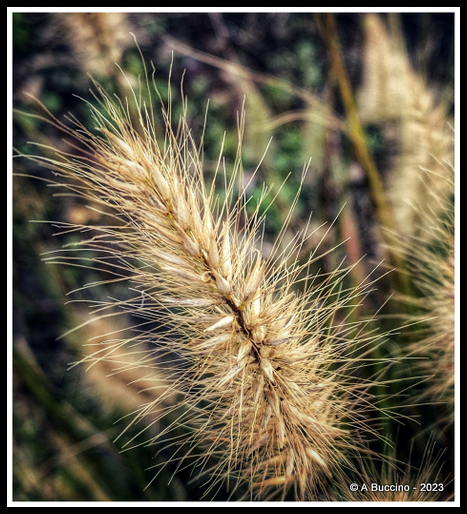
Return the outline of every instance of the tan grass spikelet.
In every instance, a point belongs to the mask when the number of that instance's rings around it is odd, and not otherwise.
[[[451,127],[453,123],[447,103],[438,97],[421,74],[412,67],[403,38],[397,31],[388,29],[381,17],[375,13],[367,13],[364,18],[365,43],[363,55],[363,82],[359,96],[359,111],[362,121],[369,124],[379,124],[389,141],[393,140],[397,144],[398,150],[397,156],[394,160],[388,182],[388,189],[399,230],[406,235],[413,235],[420,220],[420,211],[413,209],[413,205],[421,203],[424,210],[429,206],[430,190],[446,183],[437,179],[444,174],[442,163],[446,160],[453,161],[454,148]],[[428,176],[420,170],[428,169],[434,172]]]
[[[422,174],[430,184],[430,201],[425,204],[415,206],[421,221],[417,228],[417,234],[404,239],[397,237],[397,250],[402,252],[409,265],[409,271],[416,287],[417,296],[398,296],[402,303],[416,308],[418,313],[408,315],[409,321],[426,319],[422,326],[422,330],[408,347],[403,350],[408,354],[421,357],[417,364],[429,378],[425,389],[420,395],[420,400],[443,405],[445,412],[444,418],[439,421],[440,425],[453,424],[454,418],[456,297],[456,288],[454,206],[455,172],[453,165],[449,162],[439,163],[440,175],[433,177],[434,173],[430,170],[420,170]]]
[[[117,12],[60,12],[52,14],[52,24],[58,35],[70,44],[73,52],[84,70],[104,76],[112,75],[116,76],[114,62],[119,62],[128,40],[127,34],[129,29],[125,14]]]
[[[259,212],[261,201],[248,213],[244,188],[236,189],[237,180],[242,185],[240,149],[230,177],[225,174],[225,201],[219,206],[216,190],[205,183],[200,153],[189,128],[185,111],[177,125],[173,122],[170,105],[162,110],[166,134],[155,134],[154,107],[137,102],[139,126],[135,127],[124,101],[114,100],[96,83],[98,107],[90,105],[97,131],[92,132],[72,118],[72,129],[50,116],[49,121],[73,140],[76,153],[72,156],[57,150],[57,158],[32,157],[52,169],[64,186],[108,212],[109,223],[92,227],[76,226],[76,231],[90,230],[92,235],[74,247],[92,253],[92,268],[101,268],[116,281],[131,281],[133,297],[103,302],[95,310],[95,320],[116,315],[112,309],[119,308],[143,320],[127,343],[129,347],[138,346],[138,352],[147,352],[147,363],[165,361],[157,373],[170,387],[158,398],[142,406],[134,421],[155,423],[166,416],[173,424],[149,440],[147,445],[161,441],[174,448],[174,459],[180,459],[179,466],[192,465],[206,483],[207,493],[214,494],[226,480],[233,487],[247,485],[247,498],[268,498],[277,493],[284,498],[291,487],[297,499],[315,499],[320,484],[339,469],[339,463],[346,460],[346,454],[361,449],[359,429],[370,431],[364,422],[369,384],[359,382],[351,373],[360,365],[351,358],[354,346],[377,345],[381,336],[365,335],[366,322],[348,322],[348,316],[372,287],[371,279],[349,290],[343,281],[351,270],[340,267],[323,278],[309,273],[316,250],[304,264],[296,258],[309,233],[299,234],[284,247],[279,238],[267,260],[261,254],[263,216]],[[83,359],[87,363],[112,359],[113,345]],[[73,265],[76,257],[69,257],[69,248],[51,259]],[[166,402],[175,395],[179,402]],[[74,228],[68,224],[62,225],[68,231]],[[239,123],[240,139],[244,127]]]
[[[118,319],[105,317],[98,318],[90,324],[86,325],[84,335],[82,331],[71,333],[67,339],[67,344],[84,354],[89,356],[83,377],[83,383],[91,389],[94,395],[98,396],[100,407],[106,410],[115,409],[122,413],[126,414],[140,409],[142,404],[150,403],[160,396],[167,389],[167,385],[157,373],[157,364],[145,350],[141,350],[141,345],[131,345],[130,341],[132,327],[124,325],[126,320],[119,315]],[[88,319],[89,315],[87,310],[75,307],[73,311],[74,317],[81,321]],[[172,405],[175,399],[166,395],[167,402]],[[101,358],[100,351],[104,348],[105,358]],[[87,339],[87,345],[82,343],[83,339]]]

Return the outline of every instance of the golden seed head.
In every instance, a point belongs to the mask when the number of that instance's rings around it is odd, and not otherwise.
[[[339,460],[344,450],[355,446],[354,439],[338,428],[343,417],[351,418],[363,388],[342,380],[346,369],[344,364],[335,372],[332,367],[336,357],[333,316],[345,302],[339,297],[336,301],[332,284],[301,291],[297,288],[308,281],[297,278],[307,267],[283,254],[264,259],[260,249],[253,249],[253,242],[259,240],[260,225],[254,216],[241,227],[245,199],[240,192],[238,200],[232,198],[234,188],[228,188],[224,204],[219,210],[214,195],[207,196],[199,150],[195,147],[185,116],[176,132],[167,118],[167,141],[163,149],[159,147],[152,123],[148,121],[141,136],[132,126],[129,117],[102,91],[115,132],[101,125],[101,137],[66,130],[95,151],[98,165],[91,167],[84,156],[82,165],[66,156],[54,165],[72,179],[78,178],[97,202],[128,221],[125,227],[102,226],[102,233],[119,251],[116,269],[119,278],[132,280],[133,290],[144,291],[144,297],[133,304],[122,302],[121,306],[157,324],[157,330],[144,332],[141,327],[128,344],[154,342],[148,358],[152,366],[157,357],[166,360],[165,377],[171,385],[167,394],[180,395],[183,412],[166,432],[191,426],[190,447],[203,446],[220,462],[211,471],[215,481],[227,480],[231,475],[255,488],[259,497],[270,487],[295,485],[300,498],[313,496],[313,484]],[[173,411],[173,406],[166,408],[161,398],[141,408],[141,414],[160,417]],[[85,242],[86,248],[108,256],[99,237]],[[139,104],[139,120],[144,124],[146,108]],[[301,248],[302,242],[296,240],[290,255]],[[113,358],[111,350],[94,358]],[[201,456],[197,464],[204,466],[208,460]],[[96,120],[106,124],[97,113]],[[331,276],[339,281],[337,272]]]

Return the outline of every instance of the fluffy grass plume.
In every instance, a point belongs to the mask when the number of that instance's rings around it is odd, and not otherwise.
[[[363,123],[379,125],[389,141],[399,149],[391,165],[391,172],[388,178],[388,192],[392,204],[398,231],[405,235],[414,235],[424,211],[430,208],[432,197],[431,191],[439,190],[441,182],[438,177],[445,175],[444,161],[452,161],[454,152],[454,142],[451,131],[453,120],[448,107],[449,102],[442,98],[440,94],[430,89],[428,82],[421,73],[415,70],[410,60],[400,28],[390,23],[388,28],[381,17],[373,13],[367,13],[364,18],[365,45],[363,55],[363,82],[359,96],[359,112]],[[452,184],[445,180],[446,191],[450,192]],[[420,205],[420,209],[413,209],[414,204]],[[424,173],[427,168],[432,174]],[[454,92],[448,91],[447,97]]]
[[[454,424],[455,348],[455,316],[456,312],[455,273],[454,185],[454,167],[448,160],[438,165],[439,173],[427,169],[420,172],[430,184],[430,208],[417,204],[413,207],[420,219],[416,233],[411,237],[397,238],[397,249],[405,258],[416,289],[413,295],[397,295],[403,306],[408,306],[406,319],[424,321],[410,344],[403,351],[419,358],[416,365],[429,377],[425,390],[420,395],[420,401],[429,401],[438,405],[440,419],[438,423],[443,429]]]
[[[371,320],[356,321],[355,310],[373,286],[370,279],[350,289],[346,280],[351,270],[342,266],[323,276],[311,268],[318,255],[318,247],[304,263],[297,256],[310,235],[308,228],[285,241],[294,204],[274,245],[263,249],[265,204],[268,188],[255,206],[249,198],[241,163],[241,144],[232,171],[227,173],[221,154],[211,186],[203,178],[202,146],[195,142],[188,123],[185,99],[182,94],[183,115],[177,120],[172,119],[171,100],[161,108],[164,129],[156,134],[156,111],[151,99],[145,104],[136,91],[130,100],[113,98],[96,83],[95,105],[89,104],[95,127],[86,127],[70,116],[66,125],[48,113],[45,118],[69,138],[74,153],[46,147],[46,156],[32,156],[55,173],[53,185],[61,185],[88,202],[93,209],[102,212],[102,223],[95,226],[57,222],[60,231],[79,234],[81,240],[48,257],[52,262],[91,267],[105,274],[105,280],[83,286],[81,293],[95,285],[130,282],[132,294],[124,298],[90,302],[95,312],[87,324],[128,312],[137,320],[130,338],[112,334],[81,361],[91,366],[104,360],[122,366],[119,355],[131,350],[135,357],[130,364],[147,370],[144,384],[154,373],[153,399],[132,413],[133,422],[152,427],[161,420],[169,420],[161,431],[147,442],[148,446],[160,443],[174,451],[172,459],[179,467],[192,466],[206,486],[206,494],[215,497],[216,491],[227,483],[233,495],[240,489],[250,499],[286,498],[316,500],[329,476],[337,481],[343,466],[349,466],[352,453],[363,449],[362,436],[375,428],[365,418],[375,415],[368,396],[370,383],[356,377],[381,337],[366,329]],[[244,118],[239,116],[239,137],[241,142]],[[133,100],[137,115],[129,107]]]

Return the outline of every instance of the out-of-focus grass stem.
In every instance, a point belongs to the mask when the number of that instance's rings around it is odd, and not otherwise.
[[[382,227],[386,228],[396,233],[397,229],[391,206],[388,199],[378,170],[368,147],[362,124],[359,117],[352,89],[343,58],[335,20],[333,13],[316,14],[319,27],[327,49],[333,73],[339,89],[348,122],[347,134],[352,143],[356,158],[366,173],[377,218]],[[410,279],[404,272],[406,265],[401,257],[392,252],[388,256],[390,266],[394,267],[403,273],[392,273],[388,275],[392,285],[395,289],[407,293],[411,291]],[[374,363],[373,372],[378,377],[383,371],[384,349],[379,345],[375,345],[373,352]],[[387,390],[382,386],[378,386],[374,393],[381,398],[380,404],[383,411],[390,410],[393,405],[392,396],[387,400]],[[388,435],[392,432],[393,421],[388,416],[386,427]]]
[[[389,202],[378,170],[370,152],[358,113],[354,97],[342,55],[340,43],[336,27],[335,19],[332,13],[316,14],[321,32],[325,42],[331,63],[333,72],[336,78],[348,121],[348,128],[347,133],[353,145],[356,157],[363,168],[367,176],[378,219],[382,226],[391,231],[397,232],[391,206]],[[408,293],[412,290],[407,275],[403,273],[392,274],[393,285],[402,292]],[[405,270],[406,266],[402,258],[392,252],[389,256],[389,264],[400,270]]]

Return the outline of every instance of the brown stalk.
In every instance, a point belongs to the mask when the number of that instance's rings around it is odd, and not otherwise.
[[[347,133],[352,142],[356,157],[365,171],[369,182],[372,198],[375,205],[377,216],[382,227],[397,233],[395,219],[378,170],[370,153],[355,101],[350,83],[343,59],[334,15],[330,13],[315,14],[326,45],[330,59],[333,72],[337,81],[347,117],[348,123]],[[410,292],[411,288],[408,278],[403,271],[406,267],[404,260],[398,255],[393,252],[389,255],[390,264],[403,272],[391,275],[398,290]]]

